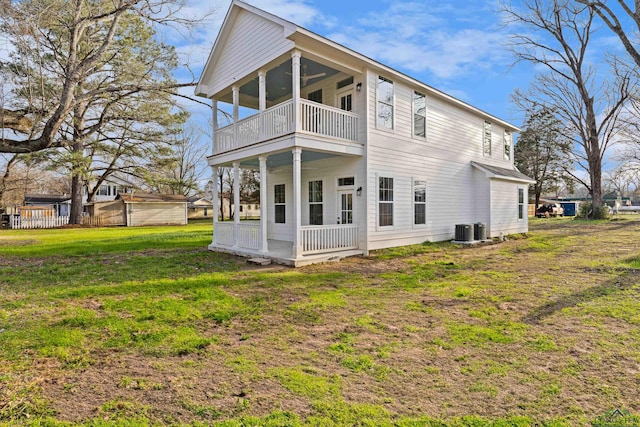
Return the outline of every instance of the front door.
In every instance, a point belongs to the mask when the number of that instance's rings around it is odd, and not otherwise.
[[[338,224],[353,224],[353,190],[339,190],[338,193]]]

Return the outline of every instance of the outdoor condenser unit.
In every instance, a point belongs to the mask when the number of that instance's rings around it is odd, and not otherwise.
[[[455,241],[462,241],[467,242],[473,240],[474,227],[473,224],[455,224]]]

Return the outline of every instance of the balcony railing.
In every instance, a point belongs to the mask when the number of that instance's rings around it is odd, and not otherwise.
[[[289,100],[232,124],[215,131],[214,155],[246,147],[264,141],[294,132],[295,125],[293,100]],[[300,100],[299,105],[300,109],[301,127],[299,131],[358,143],[358,115],[347,111],[306,100]]]

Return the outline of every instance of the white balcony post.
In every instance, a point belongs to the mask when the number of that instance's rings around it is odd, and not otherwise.
[[[259,85],[259,115],[260,113],[259,122],[259,139],[263,141],[265,130],[265,126],[263,113],[266,108],[266,74],[264,70],[260,70],[258,73]]]
[[[238,142],[238,124],[237,126],[239,115],[239,86],[232,86],[233,109],[232,113],[233,117],[233,121],[234,143],[237,144]]]
[[[211,166],[213,178],[212,181],[213,182],[212,191],[212,197],[213,211],[212,215],[213,219],[213,228],[212,245],[216,245],[216,232],[218,223],[219,205],[218,207],[219,201],[218,187],[219,183],[218,168],[217,166]]]
[[[215,153],[216,141],[216,135],[218,128],[219,124],[218,123],[218,103],[216,99],[212,98],[212,150],[212,154]]]
[[[267,228],[268,220],[267,214],[268,210],[267,203],[267,163],[267,156],[259,156],[260,174],[260,217],[261,239],[260,252],[264,253],[268,253],[268,232]]]
[[[292,150],[293,158],[293,225],[294,229],[293,238],[293,257],[297,259],[302,253],[301,230],[301,156],[302,148],[295,148]]]
[[[234,180],[233,184],[234,200],[234,243],[234,247],[238,245],[238,239],[240,220],[240,213],[239,211],[240,207],[240,203],[239,184],[240,178],[239,163],[234,161],[233,166],[233,172]]]
[[[292,54],[292,88],[293,110],[294,123],[293,124],[293,131],[296,132],[301,129],[300,98],[300,74],[301,52],[295,49]]]

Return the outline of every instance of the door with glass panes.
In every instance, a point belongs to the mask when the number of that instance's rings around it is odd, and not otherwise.
[[[353,190],[338,190],[338,213],[337,224],[353,224]]]

